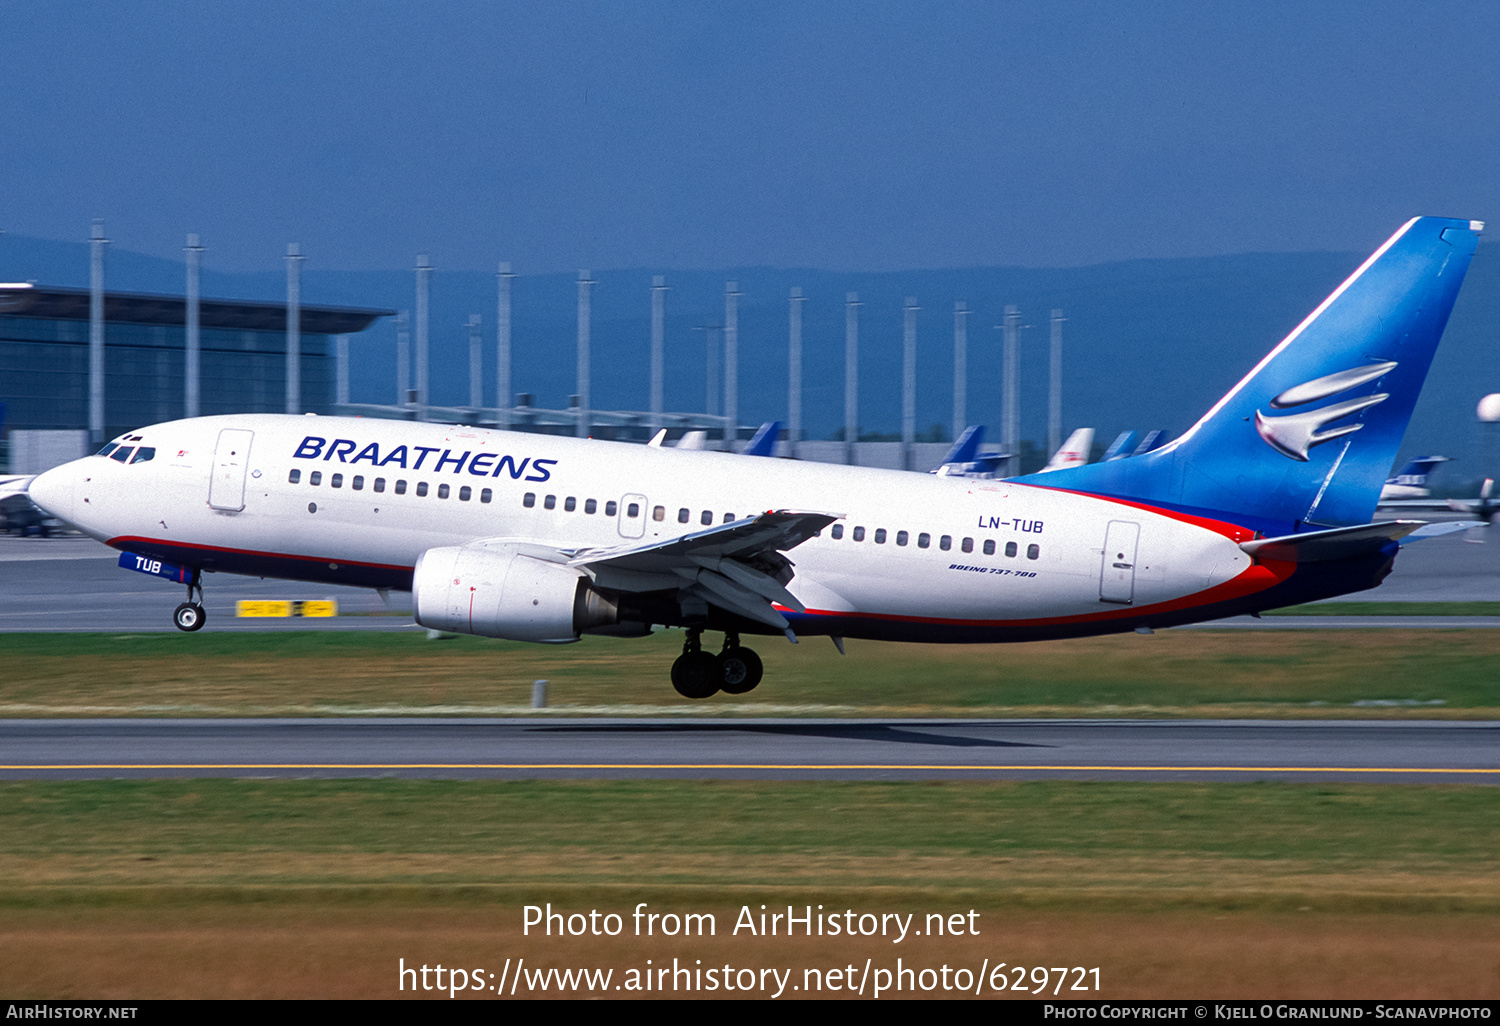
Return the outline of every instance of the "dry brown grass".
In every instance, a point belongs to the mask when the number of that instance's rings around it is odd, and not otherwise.
[[[899,946],[884,940],[726,936],[737,906],[696,903],[692,895],[653,895],[653,907],[715,911],[720,917],[719,936],[697,940],[521,937],[521,904],[551,900],[570,909],[630,909],[595,895],[540,891],[504,901],[418,901],[377,907],[331,898],[278,902],[214,901],[147,910],[124,905],[86,910],[62,908],[7,910],[0,918],[0,990],[12,997],[175,998],[385,998],[412,996],[447,999],[447,994],[398,992],[398,962],[500,970],[506,959],[525,957],[532,968],[613,968],[617,982],[626,969],[669,964],[674,957],[689,965],[792,969],[798,983],[805,968],[829,969],[872,959],[875,967],[959,968],[992,965],[1100,967],[1101,990],[1072,997],[1137,998],[1500,998],[1500,922],[1493,917],[1292,912],[1277,914],[1193,911],[1152,914],[979,908],[979,937],[909,938]],[[860,910],[967,911],[972,905],[908,893],[835,893],[745,895],[744,902],[817,902]]]

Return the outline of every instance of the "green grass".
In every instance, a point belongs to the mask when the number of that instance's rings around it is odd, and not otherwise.
[[[1087,895],[1175,894],[1179,900],[1221,900],[1231,891],[1255,903],[1318,895],[1386,907],[1500,908],[1500,791],[1495,788],[1286,784],[982,783],[833,783],[676,781],[387,781],[241,780],[18,782],[0,784],[0,903],[29,903],[51,891],[124,887],[509,887],[521,885],[717,887],[843,886],[982,890],[1019,899],[1082,903]]]
[[[1434,616],[1450,617],[1471,616],[1500,616],[1500,602],[1479,601],[1463,602],[1353,602],[1320,602],[1282,608],[1265,612],[1266,616]]]
[[[1003,646],[933,646],[851,641],[844,657],[822,638],[793,646],[778,638],[754,641],[766,664],[766,680],[752,695],[692,702],[679,698],[668,684],[668,669],[681,648],[681,631],[637,640],[591,638],[572,646],[540,646],[463,637],[433,642],[418,633],[289,631],[187,635],[0,634],[0,716],[405,714],[500,715],[529,712],[532,681],[547,678],[552,712],[721,715],[1024,716],[1316,716],[1339,715],[1500,717],[1500,630],[1390,630],[1238,631],[1187,630]]]

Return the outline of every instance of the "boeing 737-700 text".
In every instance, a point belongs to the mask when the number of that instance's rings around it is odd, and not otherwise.
[[[1375,587],[1418,521],[1369,523],[1483,226],[1476,221],[1422,217],[1408,222],[1181,437],[1134,457],[1005,480],[920,474],[414,422],[273,415],[221,416],[161,423],[118,437],[97,454],[39,475],[29,486],[35,504],[124,553],[124,564],[186,583],[189,595],[175,616],[184,631],[202,627],[201,582],[205,570],[412,591],[415,620],[428,628],[534,642],[570,642],[585,634],[646,635],[657,625],[686,628],[686,643],[671,675],[686,697],[747,692],[761,680],[760,660],[740,639],[747,634],[949,642],[1019,641],[1143,630],[1248,613]],[[700,648],[704,630],[725,632],[720,654]]]

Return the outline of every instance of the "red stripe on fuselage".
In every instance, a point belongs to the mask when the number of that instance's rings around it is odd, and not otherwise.
[[[1077,615],[1011,620],[941,618],[842,610],[806,609],[807,615],[846,617],[883,621],[955,626],[1008,627],[1050,626],[1109,622],[1114,620],[1137,619],[1235,600],[1266,590],[1282,583],[1292,576],[1297,564],[1283,561],[1268,561],[1252,565],[1231,580],[1202,591],[1165,602],[1142,606],[1128,606]],[[778,605],[782,611],[791,611]]]
[[[1039,488],[1061,493],[1070,494],[1144,511],[1205,529],[1223,536],[1237,543],[1254,539],[1258,532],[1234,523],[1183,512],[1142,502],[1095,493],[1040,484],[1029,484],[1025,486]]]

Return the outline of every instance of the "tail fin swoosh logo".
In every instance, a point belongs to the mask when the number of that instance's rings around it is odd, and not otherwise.
[[[1389,397],[1389,393],[1378,393],[1324,407],[1281,416],[1269,416],[1256,410],[1256,429],[1261,438],[1274,449],[1290,459],[1306,462],[1313,447],[1360,430],[1364,425],[1357,423],[1326,429],[1331,423],[1379,404]],[[1319,401],[1380,378],[1399,365],[1394,360],[1377,364],[1354,368],[1321,377],[1290,388],[1275,396],[1270,402],[1272,409],[1285,409]]]

